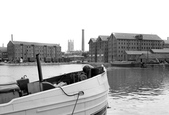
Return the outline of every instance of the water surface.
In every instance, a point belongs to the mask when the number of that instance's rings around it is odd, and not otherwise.
[[[10,77],[14,79],[15,80],[19,79],[25,75],[27,75],[27,76],[30,80],[31,81],[39,80],[38,79],[38,71],[37,66],[29,65],[31,66],[18,66],[20,65],[15,66],[11,65],[13,66],[0,66],[0,77]],[[72,64],[68,65],[46,65],[42,66],[42,72],[43,78],[46,78],[58,75],[65,73],[69,73],[70,72],[82,70],[82,67],[85,65],[75,64]]]
[[[169,102],[169,68],[167,67],[160,66],[160,67],[139,68],[119,68],[111,67],[113,68],[108,68],[108,76],[110,87],[109,100],[109,104],[111,107],[108,112],[109,115],[113,114],[116,115],[168,115],[169,113],[169,108],[168,110]]]

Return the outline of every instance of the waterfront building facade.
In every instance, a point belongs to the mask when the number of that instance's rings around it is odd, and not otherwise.
[[[0,61],[7,61],[8,60],[7,51],[7,47],[0,47]]]
[[[89,43],[89,61],[92,62],[97,62],[97,49],[96,38],[92,38],[90,39],[88,45]]]
[[[121,61],[126,59],[125,56],[125,51],[150,51],[150,49],[162,49],[164,44],[164,42],[158,35],[152,34],[139,34],[123,33],[112,33],[109,38],[108,41],[109,50],[108,53],[109,53],[108,60],[110,62],[114,60],[116,60]]]
[[[113,33],[109,36],[100,36],[96,39],[95,43],[92,39],[90,39],[89,44],[89,53],[91,57],[91,60],[93,62],[107,62],[118,61],[122,61],[136,60],[137,57],[142,54],[143,50],[144,52],[148,52],[152,49],[162,49],[164,45],[164,41],[157,35],[153,34],[141,34],[123,33]],[[95,57],[96,58],[92,58],[93,54]],[[135,53],[137,54],[132,54]],[[135,60],[134,58],[135,56]],[[95,44],[97,45],[94,45]],[[131,53],[132,52],[134,53]]]
[[[90,61],[93,62],[108,62],[108,41],[107,43],[108,39],[109,36],[98,36],[98,37],[97,39],[91,38],[89,42],[89,53]]]
[[[58,62],[61,58],[61,49],[60,45],[56,44],[39,43],[31,42],[14,41],[9,41],[8,45],[7,46],[8,57],[9,61],[14,62],[20,62],[20,60],[23,60],[25,62],[34,62],[36,59],[36,54],[40,54],[40,60],[46,62]]]
[[[110,36],[99,36],[97,39],[96,43],[97,45],[97,62],[108,62],[107,58],[108,60],[108,37]]]
[[[124,60],[127,61],[133,61],[142,62],[142,60],[140,60],[140,56],[142,56],[144,54],[148,55],[152,53],[149,51],[125,51]]]

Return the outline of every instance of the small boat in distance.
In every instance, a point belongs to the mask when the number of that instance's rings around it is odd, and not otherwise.
[[[28,78],[24,76],[24,77],[16,81],[16,83],[12,83],[0,84],[0,115],[107,115],[108,98],[109,86],[107,78],[107,73],[105,67],[101,66],[102,67],[93,67],[88,65],[84,66],[82,71],[73,72],[45,79],[42,78],[41,64],[39,59],[39,55],[36,55],[37,60],[37,64],[39,76],[39,81],[29,82]]]

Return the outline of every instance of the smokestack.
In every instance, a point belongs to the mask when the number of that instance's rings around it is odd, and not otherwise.
[[[84,50],[84,29],[82,29],[82,50],[84,53],[85,48]]]
[[[4,47],[4,43],[2,43],[2,47]]]
[[[11,41],[13,41],[13,34],[11,34]]]

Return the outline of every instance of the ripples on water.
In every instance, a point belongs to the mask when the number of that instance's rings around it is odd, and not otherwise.
[[[154,115],[169,114],[169,110],[168,110],[167,106],[169,106],[169,67],[160,67],[140,68],[119,68],[111,67],[113,68],[108,68],[108,76],[110,88],[109,99],[110,106],[112,107],[110,111],[114,114],[121,115],[131,115],[136,114],[140,115],[144,114],[149,115],[156,114]]]

